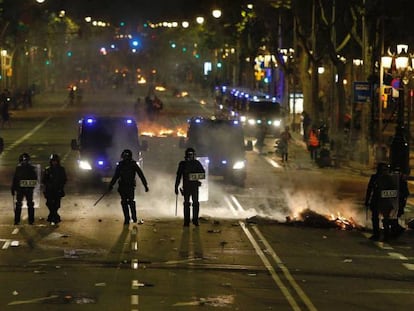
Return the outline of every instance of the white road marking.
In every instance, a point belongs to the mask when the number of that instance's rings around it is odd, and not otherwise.
[[[13,305],[28,304],[37,303],[53,299],[58,298],[58,296],[56,295],[51,295],[51,296],[39,298],[29,300],[15,301],[9,303],[8,305]]]
[[[408,260],[408,258],[407,257],[403,255],[398,253],[391,252],[387,254],[389,255],[389,256],[396,259],[404,260]]]
[[[403,266],[409,270],[412,271],[414,271],[414,264],[404,263],[403,262]]]
[[[137,295],[131,295],[131,305],[135,306],[139,304],[139,296]]]
[[[283,283],[275,271],[273,267],[263,252],[255,239],[244,223],[241,221],[239,221],[239,224],[250,241],[254,248],[256,252],[269,272],[272,278],[280,290],[291,306],[293,310],[299,311],[301,310],[295,300],[292,296],[289,290]]]
[[[6,155],[9,151],[13,149],[29,138],[36,132],[44,126],[51,118],[52,117],[48,117],[45,119],[35,127],[29,132],[23,136],[7,147],[5,149],[1,155],[0,154],[0,158]]]
[[[224,196],[224,199],[232,213],[236,216],[238,216],[238,213],[236,209],[234,208],[229,199],[227,196]]]
[[[291,275],[289,271],[264,237],[256,226],[252,227],[258,237],[260,242],[267,248],[265,252],[260,248],[259,243],[247,227],[243,221],[239,221],[240,226],[251,243],[257,254],[270,274],[272,278],[280,290],[291,306],[293,310],[301,310],[291,293],[280,278],[267,257],[265,253],[269,254],[278,267],[283,273],[285,277],[300,298],[310,311],[316,311],[316,308]],[[231,195],[229,200],[225,195],[224,199],[232,212],[237,215],[239,211],[244,211],[244,209],[240,203],[234,195]]]
[[[266,252],[271,255],[271,256],[283,273],[288,281],[295,290],[298,295],[306,305],[307,306],[309,310],[317,310],[309,298],[301,288],[296,282],[290,273],[290,272],[265,238],[260,231],[257,226],[253,226],[253,229],[259,238],[266,248]]]
[[[405,261],[409,260],[407,257],[399,253],[393,252],[389,252],[388,254],[391,258],[400,260]],[[383,242],[375,242],[375,246],[376,245],[380,248],[386,250],[394,250],[394,248],[388,244],[387,244]],[[414,264],[406,263],[402,263],[403,266],[407,269],[411,271],[414,271]],[[364,232],[363,235],[367,238],[369,238],[370,235],[369,234]]]
[[[277,162],[272,159],[268,157],[264,157],[265,160],[272,166],[276,168],[281,168],[281,167]]]
[[[231,198],[233,202],[240,211],[244,211],[244,209],[237,199],[234,195],[231,195],[230,198]]]
[[[139,287],[139,281],[137,280],[132,280],[131,289],[133,290],[137,290]]]
[[[6,240],[2,248],[3,249],[8,249],[11,243],[11,240]]]
[[[131,268],[134,270],[138,269],[139,264],[138,263],[138,259],[132,259],[131,264]]]

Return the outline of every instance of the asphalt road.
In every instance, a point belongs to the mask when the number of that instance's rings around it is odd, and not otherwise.
[[[106,114],[133,114],[135,98],[120,92],[86,93],[83,103],[78,106],[67,106],[65,94],[55,94],[38,98],[37,105],[29,110],[14,112],[12,127],[1,131],[6,143],[6,150],[0,158],[1,175],[0,182],[0,310],[197,310],[390,310],[409,310],[414,302],[414,265],[413,236],[411,229],[398,239],[387,243],[369,241],[369,222],[361,205],[368,177],[351,170],[320,169],[314,166],[298,141],[291,146],[289,163],[284,165],[272,152],[273,138],[266,139],[267,148],[260,154],[257,150],[248,153],[248,176],[245,189],[225,184],[220,178],[212,177],[208,183],[209,201],[201,203],[201,227],[182,228],[181,197],[175,216],[176,198],[173,191],[176,166],[183,157],[183,150],[178,147],[179,138],[170,134],[163,137],[147,136],[150,149],[145,153],[144,172],[149,182],[150,191],[146,194],[138,181],[136,197],[139,216],[145,222],[141,225],[124,226],[118,195],[115,190],[94,207],[103,189],[86,189],[77,184],[74,168],[76,153],[70,149],[70,140],[76,137],[76,120],[85,113],[98,112]],[[59,153],[70,176],[60,214],[63,220],[58,226],[51,226],[46,222],[47,212],[42,197],[36,212],[36,224],[30,227],[24,219],[21,226],[13,226],[12,200],[9,190],[10,178],[18,156],[23,151],[31,153],[34,162],[44,167],[51,152]],[[152,133],[167,129],[184,130],[186,117],[211,113],[212,101],[208,97],[204,105],[193,97],[175,99],[168,93],[163,93],[164,109],[156,122],[141,121],[141,132]],[[330,215],[343,225],[352,218],[358,227],[351,230],[342,230],[330,220]],[[301,219],[304,210],[314,212]],[[144,90],[137,90],[134,96],[146,94]]]

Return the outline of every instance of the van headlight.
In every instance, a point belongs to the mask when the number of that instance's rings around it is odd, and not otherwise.
[[[236,161],[233,166],[233,169],[236,170],[240,170],[245,168],[245,161]]]
[[[282,126],[281,125],[281,120],[274,120],[273,122],[273,126],[278,127]]]
[[[248,119],[248,124],[251,125],[255,125],[256,124],[256,120],[252,119]]]
[[[92,166],[90,165],[89,161],[85,160],[80,160],[79,163],[79,168],[83,170],[92,170]]]

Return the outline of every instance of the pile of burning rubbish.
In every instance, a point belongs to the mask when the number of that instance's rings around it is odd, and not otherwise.
[[[358,229],[360,230],[364,228],[359,225],[351,218],[346,218],[340,215],[334,216],[335,215],[328,216],[320,214],[310,209],[305,209],[296,217],[287,216],[285,224],[289,225],[298,226],[304,226],[318,228],[334,228],[342,230],[351,230]],[[269,223],[269,221],[276,222],[275,220],[267,220],[256,216],[248,218],[246,223],[261,223],[265,222]]]
[[[322,215],[310,209],[305,209],[300,213],[298,218],[293,219],[290,217],[286,217],[286,222],[289,224],[300,225],[319,228],[337,228],[342,230],[346,230],[361,229],[361,228],[352,218],[348,218],[338,215],[335,216],[333,215],[330,216]]]

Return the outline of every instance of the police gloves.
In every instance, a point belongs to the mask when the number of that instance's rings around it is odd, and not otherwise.
[[[149,189],[147,185],[143,186],[145,187],[145,192],[148,192],[149,190]]]
[[[13,189],[11,189],[11,192],[12,196],[15,196],[15,190]]]
[[[179,191],[178,188],[179,187],[175,187],[175,193],[177,196]]]

